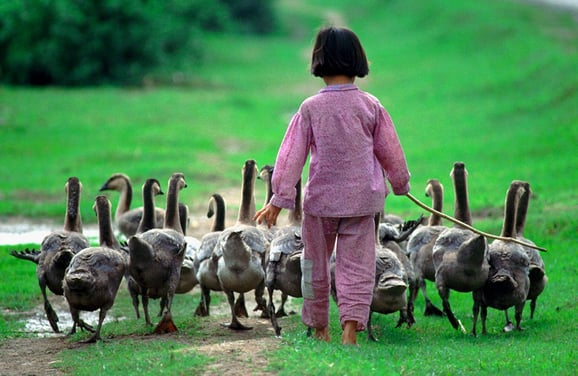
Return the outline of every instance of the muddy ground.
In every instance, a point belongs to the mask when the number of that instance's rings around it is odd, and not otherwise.
[[[138,336],[129,336],[138,345],[138,341],[162,340],[169,339],[186,342],[191,345],[186,350],[220,359],[210,365],[199,375],[271,375],[275,373],[265,371],[267,360],[263,354],[281,345],[281,340],[275,336],[270,320],[260,318],[250,313],[250,317],[241,319],[243,323],[254,328],[247,331],[235,331],[224,328],[217,336],[212,337],[208,336],[194,342],[188,342],[188,337],[175,334]],[[67,375],[54,366],[59,362],[58,355],[61,351],[80,348],[93,345],[75,342],[70,340],[63,334],[53,334],[46,322],[42,306],[30,312],[31,326],[28,333],[36,336],[32,338],[24,338],[8,339],[0,344],[0,376],[40,375]],[[228,306],[226,301],[219,306],[214,307],[210,321],[215,327],[228,320]],[[60,310],[67,304],[62,297],[50,296],[51,301],[62,319],[67,315]],[[247,307],[255,303],[247,295]],[[288,302],[287,308],[295,310],[297,307]],[[61,328],[69,328],[68,323],[62,323]],[[104,337],[104,342],[118,340]],[[35,321],[40,322],[36,327]]]

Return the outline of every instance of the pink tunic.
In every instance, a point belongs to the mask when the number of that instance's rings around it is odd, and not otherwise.
[[[320,217],[349,217],[371,215],[382,210],[388,190],[384,180],[389,181],[395,194],[406,194],[409,190],[409,173],[404,154],[390,116],[375,97],[358,89],[354,84],[326,86],[315,95],[306,99],[290,122],[277,156],[272,182],[274,194],[270,202],[277,207],[289,209],[294,208],[295,186],[310,153],[309,176],[304,191],[303,212]]]

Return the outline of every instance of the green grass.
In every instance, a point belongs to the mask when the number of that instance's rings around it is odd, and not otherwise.
[[[308,58],[314,33],[327,17],[338,15],[359,34],[371,62],[369,78],[358,80],[359,86],[377,96],[393,116],[412,174],[412,192],[420,199],[428,178],[437,178],[445,185],[444,212],[453,212],[450,171],[455,160],[466,162],[474,225],[487,232],[500,233],[505,190],[514,178],[531,182],[533,193],[525,235],[550,251],[543,255],[550,283],[539,300],[535,320],[524,319],[525,332],[502,333],[503,314],[491,309],[488,316],[489,335],[473,338],[454,331],[447,321],[422,317],[423,299],[418,297],[416,312],[417,323],[411,330],[395,329],[396,315],[375,317],[378,343],[366,342],[364,333],[359,335],[361,349],[352,351],[337,345],[340,332],[334,307],[332,313],[332,343],[325,345],[306,339],[298,317],[289,318],[280,349],[270,352],[270,369],[281,374],[405,374],[573,374],[577,366],[576,242],[578,238],[578,212],[577,173],[578,115],[578,27],[574,15],[516,2],[494,0],[483,2],[428,0],[419,2],[370,0],[363,3],[345,0],[333,1],[279,1],[284,32],[268,37],[208,35],[205,42],[208,48],[205,63],[183,72],[191,85],[175,87],[73,89],[0,87],[0,216],[63,220],[64,184],[69,175],[77,175],[83,183],[82,215],[85,223],[95,223],[91,201],[104,181],[114,172],[126,172],[132,179],[137,193],[148,176],[164,181],[176,170],[184,172],[190,187],[182,191],[182,200],[194,208],[204,207],[211,192],[234,189],[240,185],[240,169],[245,159],[254,158],[260,165],[272,163],[288,121],[303,99],[319,90],[323,83],[307,74]],[[7,256],[9,247],[1,247],[0,266],[3,276],[0,292],[1,307],[24,311],[41,302],[33,266]],[[182,334],[165,353],[149,343],[137,363],[144,370],[150,357],[159,362],[181,357],[182,342],[212,333],[200,330],[200,323],[187,317],[194,303],[179,298],[174,305]],[[131,341],[124,339],[82,349],[82,356],[121,372],[116,360],[130,355]],[[468,330],[471,326],[471,296],[453,292],[451,305]],[[385,210],[412,218],[422,212],[404,197],[389,196]],[[132,319],[104,325],[104,335],[142,334],[142,327]],[[86,362],[75,362],[76,349],[62,355],[67,372],[77,374],[101,372]],[[18,335],[18,322],[4,314],[0,315],[0,339]],[[132,308],[121,298],[112,311],[132,317]],[[188,361],[211,361],[187,352]],[[439,306],[437,294],[430,285],[430,295]],[[265,194],[258,184],[257,203]],[[229,202],[229,211],[234,214],[236,202]],[[134,205],[141,205],[138,193]]]

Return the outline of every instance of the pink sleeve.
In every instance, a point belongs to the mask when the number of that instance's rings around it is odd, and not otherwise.
[[[384,169],[386,174],[386,178],[389,182],[395,195],[402,195],[409,192],[410,188],[409,180],[410,176],[403,150],[391,118],[382,106],[379,107],[378,120],[374,134],[374,152],[380,163]]]
[[[274,167],[272,181],[272,186],[274,195],[271,199],[271,204],[286,209],[294,209],[296,192],[295,186],[301,177],[302,171],[309,153],[309,127],[307,127],[300,112],[298,112],[293,117],[289,125],[277,155],[276,161]]]

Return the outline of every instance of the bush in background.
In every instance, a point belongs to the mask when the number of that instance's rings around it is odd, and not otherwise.
[[[138,84],[155,68],[168,65],[183,54],[194,61],[200,61],[202,54],[201,34],[205,30],[212,31],[239,30],[259,33],[272,30],[272,9],[268,0],[227,1],[201,0],[16,0],[0,3],[0,82],[18,85],[55,85],[70,86],[114,84]],[[248,14],[254,15],[249,18],[243,18]]]

